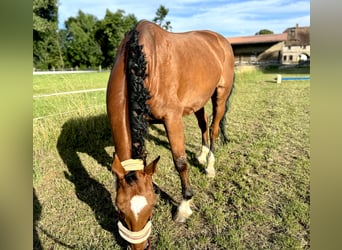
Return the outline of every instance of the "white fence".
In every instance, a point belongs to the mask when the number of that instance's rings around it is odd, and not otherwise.
[[[109,71],[107,70],[100,71],[98,70],[76,70],[74,71],[33,71],[33,75],[38,75],[55,74],[64,74],[81,73],[91,73],[98,72]]]

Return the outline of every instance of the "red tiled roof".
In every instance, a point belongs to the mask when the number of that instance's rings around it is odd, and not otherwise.
[[[283,33],[279,34],[273,34],[257,35],[253,36],[233,37],[228,37],[227,40],[232,44],[247,44],[262,43],[277,42],[286,41],[287,39],[287,33]]]

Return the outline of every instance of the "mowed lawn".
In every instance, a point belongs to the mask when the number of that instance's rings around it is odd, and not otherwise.
[[[274,79],[279,72],[284,76],[306,76],[310,74],[308,68],[289,69],[255,70],[237,70],[235,87],[227,117],[226,129],[230,140],[229,144],[223,146],[219,140],[215,154],[217,175],[214,179],[208,179],[195,159],[201,145],[201,136],[194,114],[184,118],[187,156],[190,167],[190,177],[195,193],[192,206],[194,213],[185,224],[177,224],[172,219],[173,204],[170,199],[181,201],[180,179],[174,168],[168,142],[162,125],[152,125],[147,143],[148,162],[161,155],[154,181],[157,185],[157,203],[153,211],[151,242],[153,249],[310,249],[310,142],[309,138],[310,124],[310,81],[287,81],[277,84]],[[121,249],[126,245],[118,234],[116,226],[117,219],[112,201],[115,197],[113,177],[110,170],[114,150],[106,114],[105,90],[73,94],[39,97],[39,95],[82,90],[106,88],[109,72],[93,73],[33,76],[33,153],[34,249]],[[211,103],[206,106],[207,115],[211,115]]]

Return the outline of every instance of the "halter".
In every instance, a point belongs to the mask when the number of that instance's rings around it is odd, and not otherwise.
[[[150,219],[142,230],[135,232],[130,230],[123,225],[121,221],[118,221],[118,227],[120,236],[128,242],[134,244],[138,244],[143,242],[147,240],[151,233],[152,222],[151,224],[152,213]],[[144,169],[143,160],[139,159],[127,159],[129,160],[122,161],[121,164],[125,171],[133,171],[142,170]],[[150,246],[150,243],[147,244]]]
[[[151,232],[151,228],[152,224],[151,221],[148,221],[144,228],[141,230],[137,232],[129,231],[131,230],[127,229],[120,221],[118,223],[119,233],[123,239],[124,239],[130,243],[134,244],[138,244],[143,242],[147,240],[149,237]]]
[[[133,171],[142,170],[144,169],[143,160],[139,159],[127,159],[129,160],[122,161],[121,164],[124,169],[128,172],[129,171]]]

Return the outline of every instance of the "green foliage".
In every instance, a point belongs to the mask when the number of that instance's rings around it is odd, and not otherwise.
[[[163,5],[160,5],[156,12],[156,17],[152,20],[166,30],[172,31],[171,21],[165,21],[165,17],[166,17],[169,11],[170,10]]]
[[[45,32],[49,30],[50,26],[54,26],[57,22],[57,13],[58,11],[57,0],[33,0],[33,29],[34,31]]]
[[[134,15],[130,14],[126,16],[124,15],[125,11],[121,10],[118,10],[114,13],[107,9],[104,19],[97,22],[96,26],[96,30],[94,36],[101,49],[102,55],[102,61],[101,63],[103,67],[110,67],[114,63],[114,59],[116,54],[116,51],[121,41],[126,33],[137,23],[137,19]]]
[[[93,67],[97,67],[101,63],[102,55],[101,51],[96,41],[94,36],[95,32],[95,25],[97,21],[98,21],[96,17],[90,14],[86,14],[79,10],[77,17],[70,17],[65,23],[66,28],[65,39],[63,46],[68,64],[66,65],[70,67],[86,68]]]
[[[254,34],[256,35],[260,35],[269,34],[274,34],[274,32],[267,29],[263,29],[258,32]]]
[[[65,29],[57,30],[57,13],[58,9],[57,4],[57,0],[33,0],[33,63],[35,68],[40,69],[51,69],[76,68],[82,69],[91,68],[96,68],[100,65],[104,68],[109,68],[113,64],[117,48],[124,36],[137,22],[136,17],[132,14],[124,15],[124,10],[118,10],[114,13],[107,9],[106,14],[103,20],[99,20],[93,15],[84,13],[80,9],[76,17],[70,17],[65,23]]]
[[[33,0],[33,63],[34,67],[44,69],[55,67],[63,67],[63,62],[59,45],[59,41],[57,29],[57,13],[58,11],[57,0]]]

